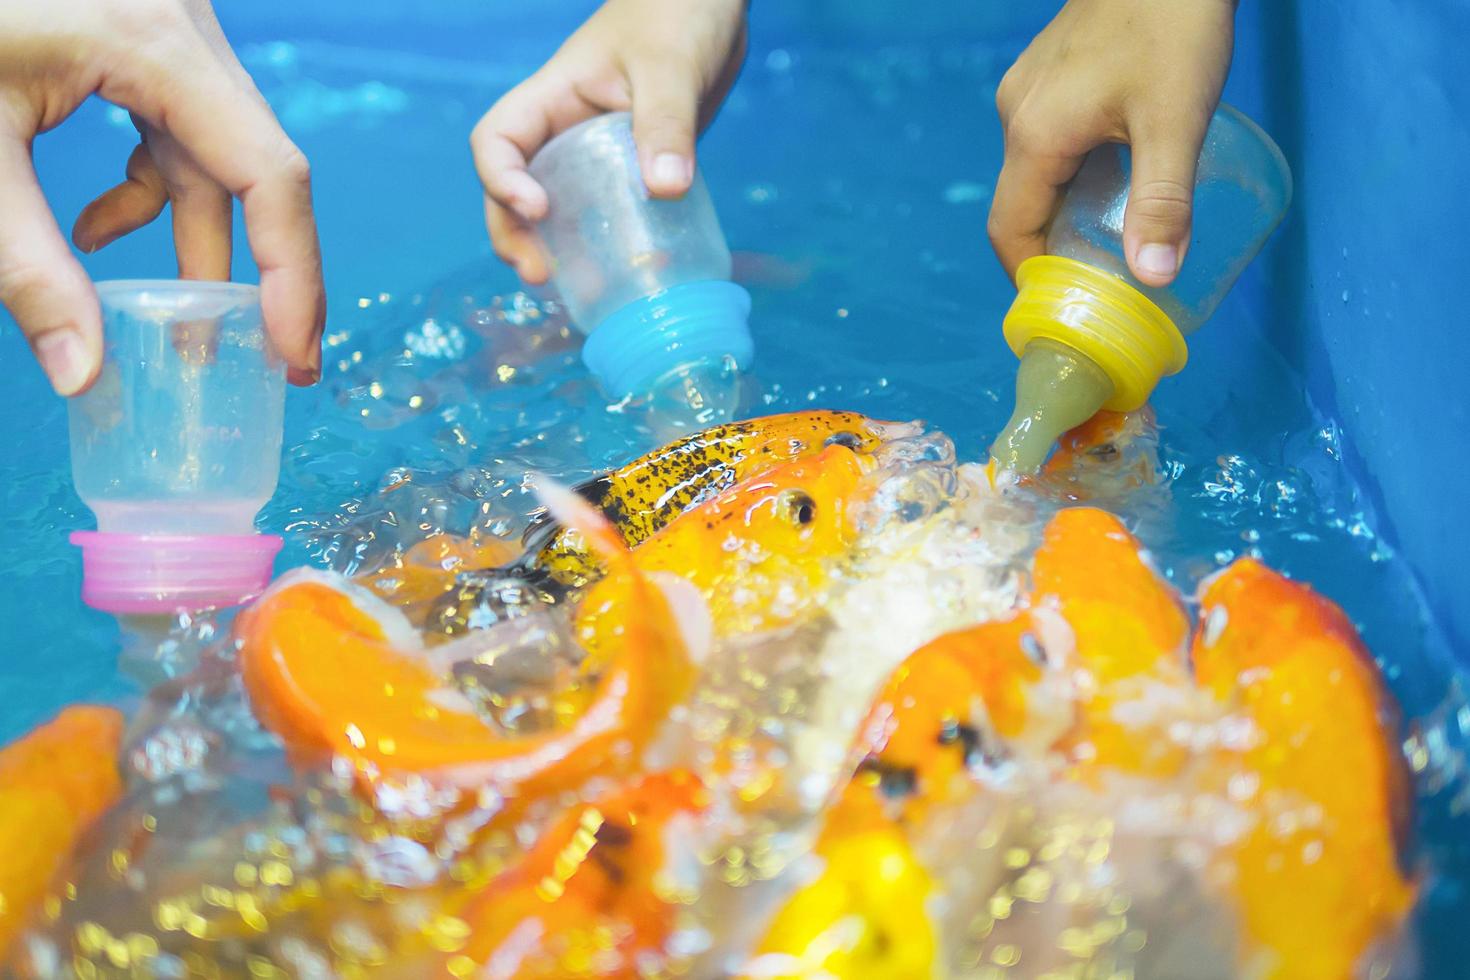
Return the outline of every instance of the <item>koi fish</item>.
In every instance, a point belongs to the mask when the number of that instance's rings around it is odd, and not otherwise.
[[[764,631],[791,624],[817,606],[834,561],[846,552],[856,538],[849,504],[857,498],[869,463],[843,445],[833,445],[813,456],[779,464],[687,512],[632,551],[632,560],[644,574],[698,594],[703,613],[699,629],[709,639]],[[611,600],[623,586],[611,575],[586,591],[576,621],[577,637],[588,654],[579,671],[585,678],[595,678],[603,671],[604,649],[618,647],[622,612]],[[563,717],[581,712],[593,686],[579,679],[557,691],[553,709]]]
[[[641,975],[664,955],[676,921],[677,889],[667,870],[668,835],[676,820],[697,818],[709,804],[708,794],[698,778],[683,770],[648,775],[632,785],[568,809],[519,861],[480,890],[457,917],[469,927],[463,944],[450,952],[443,973],[452,976],[475,976],[499,980],[539,978],[626,977]]]
[[[1210,580],[1201,591],[1200,623],[1190,648],[1199,683],[1230,709],[1250,720],[1257,736],[1242,760],[1254,790],[1249,803],[1256,825],[1224,853],[1218,867],[1238,912],[1243,933],[1238,961],[1254,975],[1285,978],[1336,978],[1369,974],[1362,960],[1370,949],[1399,930],[1416,899],[1416,887],[1400,870],[1398,856],[1410,823],[1411,795],[1405,762],[1397,747],[1397,716],[1377,670],[1349,620],[1339,608],[1304,585],[1287,580],[1253,559],[1241,559]]]
[[[1115,481],[1122,480],[1122,490],[1136,489],[1158,483],[1157,425],[1152,408],[1146,406],[1139,411],[1128,413],[1100,411],[1085,423],[1066,432],[1059,438],[1056,450],[1041,469],[1042,482],[1059,487],[1072,500],[1084,499],[1091,492],[1087,484],[1101,474],[1108,474]]]
[[[1069,644],[1065,626],[1038,608],[947,634],[916,650],[895,670],[874,702],[856,740],[860,762],[853,783],[871,785],[900,825],[914,826],[930,804],[961,800],[976,788],[969,774],[1010,754],[1010,747],[1028,743],[1044,751],[1072,721],[1071,704],[1046,682]]]
[[[829,445],[840,445],[869,456],[882,442],[913,433],[916,425],[875,421],[853,412],[816,410],[790,413],[718,425],[674,441],[619,468],[575,487],[576,492],[604,513],[630,548],[641,544],[691,508],[778,464],[816,454]],[[577,536],[543,511],[534,518],[522,540],[528,551],[520,566],[544,570],[554,581],[568,587],[581,587],[601,576],[600,563]]]
[[[643,542],[633,552],[633,561],[645,574],[666,573],[682,576],[701,593],[709,610],[716,636],[762,631],[787,624],[828,579],[828,562],[844,553],[856,538],[851,506],[860,494],[863,478],[871,467],[864,457],[842,445],[831,445],[814,456],[781,463],[697,506]],[[601,593],[618,587],[599,583],[588,592],[583,608],[594,613],[606,603]]]
[[[1069,624],[1075,639],[1074,666],[1080,679],[1076,726],[1058,745],[1082,771],[1110,767],[1148,776],[1164,776],[1184,763],[1186,749],[1156,735],[1168,719],[1157,714],[1186,702],[1194,689],[1183,658],[1191,624],[1178,595],[1148,564],[1143,547],[1112,514],[1093,508],[1070,508],[1055,515],[1046,528],[1033,562],[1032,606],[1054,609]]]
[[[7,949],[36,910],[57,875],[88,828],[122,796],[122,782],[116,765],[123,729],[123,716],[112,708],[74,705],[12,744],[0,749],[0,850],[6,855],[0,862],[0,963],[5,962]]]
[[[320,575],[288,576],[236,620],[240,667],[251,704],[263,724],[281,737],[294,758],[344,760],[381,807],[408,793],[453,802],[464,794],[490,789],[507,799],[526,799],[571,786],[595,774],[627,771],[672,707],[685,697],[693,683],[693,667],[670,600],[637,566],[615,529],[584,501],[562,488],[546,485],[541,491],[553,513],[580,532],[613,572],[599,598],[604,615],[617,617],[620,628],[600,645],[603,666],[581,713],[562,724],[529,734],[503,735],[493,731],[423,654],[420,640],[401,613],[350,583]]]
[[[813,850],[822,867],[816,878],[796,890],[780,908],[741,974],[743,980],[802,980],[821,976],[837,980],[923,980],[932,976],[938,938],[925,906],[934,886],[901,829],[878,810],[869,794],[848,792],[832,810]]]

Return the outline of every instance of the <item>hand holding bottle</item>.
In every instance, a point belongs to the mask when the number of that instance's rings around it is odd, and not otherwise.
[[[1091,149],[1108,142],[1130,144],[1133,162],[1131,189],[1124,222],[1124,240],[1128,266],[1140,283],[1164,287],[1176,277],[1189,243],[1196,166],[1207,127],[1219,100],[1232,55],[1235,0],[1071,0],[1022,54],[1001,82],[996,101],[1005,132],[1005,158],[995,191],[989,222],[990,241],[1007,272],[1013,277],[1021,261],[1044,252],[1046,229],[1063,191]]]
[[[528,162],[552,137],[588,119],[610,112],[630,110],[643,178],[653,197],[679,198],[693,183],[695,135],[711,121],[739,72],[746,49],[745,0],[608,0],[537,72],[498,101],[476,126],[471,138],[477,169],[484,187],[487,224],[497,254],[516,269],[523,280],[537,285],[546,281],[550,271],[530,226],[547,216],[547,192],[527,171]]]
[[[233,196],[242,200],[251,249],[261,273],[261,298],[267,328],[297,383],[312,382],[320,370],[320,337],[326,311],[307,161],[286,136],[228,46],[207,0],[9,0],[0,7],[0,216],[0,299],[19,323],[55,389],[65,396],[83,391],[94,381],[102,361],[102,321],[96,292],[62,236],[36,178],[29,149],[35,136],[59,125],[93,93],[131,112],[143,139],[127,164],[126,180],[94,201],[79,218],[72,236],[79,247],[91,251],[149,223],[170,203],[181,278],[229,279]]]

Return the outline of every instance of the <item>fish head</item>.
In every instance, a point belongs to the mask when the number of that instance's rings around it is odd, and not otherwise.
[[[864,476],[875,467],[874,461],[842,445],[832,445],[813,456],[777,464],[686,513],[632,552],[635,563],[646,572],[669,572],[686,578],[705,598],[717,637],[789,623],[819,597],[831,563],[849,552],[856,539],[855,503],[866,493]]]
[[[730,563],[717,557],[723,555],[751,565],[769,559],[793,563],[833,558],[847,549],[854,537],[853,504],[862,494],[864,477],[873,467],[871,460],[842,444],[827,447],[816,455],[779,464],[735,486],[671,525],[663,541],[649,543],[663,545],[659,563],[674,571],[690,569],[676,564],[680,556],[699,557],[712,572]]]

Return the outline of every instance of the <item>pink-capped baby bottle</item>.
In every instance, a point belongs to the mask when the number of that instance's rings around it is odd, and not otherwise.
[[[264,332],[257,287],[243,284],[162,280],[103,282],[97,286],[104,319],[104,364],[96,384],[68,404],[73,477],[78,494],[97,517],[97,531],[76,532],[70,539],[83,550],[83,599],[89,606],[117,614],[160,614],[236,605],[256,596],[268,583],[281,538],[255,532],[254,517],[273,493],[278,479],[283,427],[285,367]]]

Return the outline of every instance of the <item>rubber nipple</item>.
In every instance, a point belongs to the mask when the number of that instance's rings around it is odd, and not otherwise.
[[[1018,293],[1002,325],[1008,345],[1022,359],[1017,376],[1016,410],[991,450],[1003,468],[1029,473],[1040,467],[1056,437],[1104,408],[1122,412],[1134,411],[1146,403],[1158,380],[1184,368],[1188,349],[1177,327],[1158,306],[1122,278],[1076,260],[1058,256],[1036,256],[1021,264],[1017,274]]]
[[[741,398],[742,376],[734,357],[726,356],[682,365],[664,374],[651,385],[645,408],[647,425],[660,437],[671,438],[701,430],[736,418]]]
[[[1057,341],[1040,339],[1031,342],[1025,349],[1017,373],[1015,408],[1011,417],[991,448],[991,454],[1002,470],[1029,473],[1038,470],[1056,441],[1064,432],[1088,420],[1114,396],[1114,384],[1106,372],[1081,353]]]

